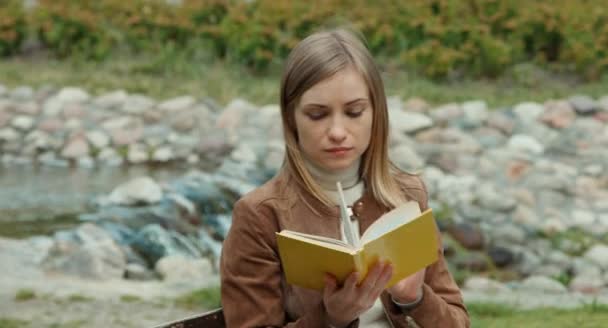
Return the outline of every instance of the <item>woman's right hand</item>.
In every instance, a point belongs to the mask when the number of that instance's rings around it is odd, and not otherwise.
[[[358,272],[351,273],[345,281],[342,287],[338,287],[336,279],[328,274],[326,278],[326,282],[323,295],[323,299],[328,318],[329,324],[335,327],[345,327],[355,320],[363,313],[373,306],[377,299],[381,294],[392,275],[392,266],[388,263],[383,263],[379,262],[374,265],[365,278],[358,286],[357,283],[359,276]]]

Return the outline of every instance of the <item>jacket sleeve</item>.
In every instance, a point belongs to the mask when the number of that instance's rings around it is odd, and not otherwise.
[[[443,327],[466,328],[470,327],[470,319],[462,298],[460,290],[449,271],[444,256],[440,233],[438,231],[439,236],[438,255],[438,260],[427,268],[425,275],[425,280],[423,286],[423,296],[421,302],[415,307],[410,310],[405,312],[392,302],[390,295],[386,292],[383,293],[382,298],[385,308],[393,323],[397,327],[408,327],[408,317],[412,319],[421,327]],[[425,186],[421,179],[419,181],[421,189],[413,191],[420,204],[421,210],[426,210],[428,207],[428,194]]]
[[[221,285],[221,299],[227,327],[327,327],[325,312],[322,304],[315,310],[300,317],[297,321],[287,324],[281,285],[282,274],[280,260],[277,250],[275,233],[278,229],[277,222],[272,211],[263,206],[253,206],[245,199],[241,199],[235,205],[233,212],[233,220],[231,228],[224,242],[220,263]]]

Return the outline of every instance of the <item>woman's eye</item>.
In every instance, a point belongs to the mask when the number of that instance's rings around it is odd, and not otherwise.
[[[347,111],[347,115],[352,118],[355,118],[361,116],[361,115],[365,109],[364,107],[359,107],[361,108],[350,109],[352,110]]]
[[[310,112],[306,115],[312,120],[319,120],[323,118],[326,114],[323,112]]]

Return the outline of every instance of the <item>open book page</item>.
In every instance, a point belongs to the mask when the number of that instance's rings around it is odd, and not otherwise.
[[[341,224],[346,238],[346,242],[356,248],[360,248],[360,242],[358,234],[356,233],[351,220],[351,210],[347,207],[342,187],[340,182],[336,182],[337,187],[340,201]]]
[[[309,234],[302,233],[288,230],[283,230],[278,234],[289,236],[294,239],[296,239],[310,243],[315,244],[322,245],[326,247],[335,249],[347,252],[351,252],[355,250],[352,246],[347,243],[343,241],[327,237]]]
[[[361,244],[373,240],[374,240],[408,222],[418,217],[421,213],[418,202],[410,201],[386,213],[380,218],[370,225],[361,238]]]

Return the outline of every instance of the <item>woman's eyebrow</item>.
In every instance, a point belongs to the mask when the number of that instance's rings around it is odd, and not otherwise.
[[[350,105],[360,102],[367,102],[370,100],[367,98],[358,98],[353,100],[352,100],[345,103],[345,105]]]

